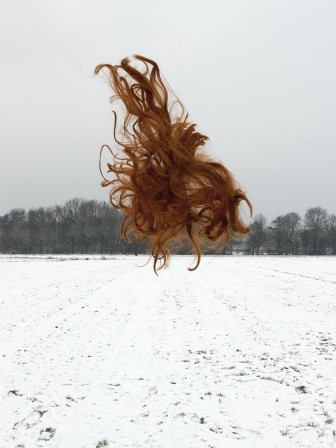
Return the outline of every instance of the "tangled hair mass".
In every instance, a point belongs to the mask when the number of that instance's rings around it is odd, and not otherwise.
[[[104,187],[111,186],[110,195],[110,203],[125,214],[120,229],[120,235],[129,243],[132,232],[138,242],[147,242],[150,254],[154,259],[154,273],[168,265],[169,256],[173,249],[189,241],[197,256],[196,265],[187,269],[193,272],[199,265],[202,251],[207,248],[224,249],[229,241],[248,234],[251,229],[240,220],[239,205],[241,201],[246,201],[252,216],[252,206],[245,194],[238,186],[229,170],[222,164],[211,159],[202,149],[209,138],[195,130],[196,124],[190,123],[182,103],[162,79],[158,65],[155,61],[139,55],[133,55],[134,62],[140,61],[144,70],[137,69],[129,58],[123,58],[120,65],[101,64],[95,67],[94,76],[104,68],[108,69],[107,79],[115,94],[110,98],[110,102],[120,100],[124,109],[122,126],[117,139],[117,114],[114,110],[114,140],[122,147],[123,157],[116,156],[108,145],[103,145],[100,152],[100,171],[104,179],[101,184]],[[108,180],[104,175],[101,168],[102,151],[106,146],[111,153],[114,163],[107,163],[108,171],[114,174],[114,179]],[[181,113],[175,113],[176,105]]]

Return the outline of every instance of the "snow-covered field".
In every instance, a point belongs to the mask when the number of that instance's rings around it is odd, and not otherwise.
[[[336,257],[203,257],[199,269],[194,272],[186,271],[194,259],[190,257],[173,257],[168,269],[155,276],[151,263],[142,268],[148,257],[112,257],[104,260],[97,256],[56,258],[1,256],[0,265],[0,448],[71,448],[132,447],[171,448],[336,447]]]

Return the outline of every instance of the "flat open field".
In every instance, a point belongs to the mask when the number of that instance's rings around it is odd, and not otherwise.
[[[0,448],[99,448],[103,447],[200,448],[219,448],[336,447],[336,257],[203,257],[199,269],[194,272],[186,271],[194,259],[190,257],[173,257],[168,269],[155,276],[151,263],[141,268],[149,257],[98,257],[56,258],[1,256],[0,262]]]

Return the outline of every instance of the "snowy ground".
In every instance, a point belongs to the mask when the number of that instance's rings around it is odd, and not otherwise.
[[[59,257],[55,259],[24,258],[1,256],[0,265],[0,448],[71,448],[132,447],[171,448],[336,447],[336,257],[203,257],[199,269],[192,273],[185,269],[192,264],[192,257],[174,257],[168,269],[154,276],[151,263],[140,269],[148,257],[116,257],[112,259]]]

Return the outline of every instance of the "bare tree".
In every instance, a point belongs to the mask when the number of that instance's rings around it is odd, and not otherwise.
[[[71,248],[71,253],[74,253],[77,241],[79,237],[78,227],[78,223],[79,211],[81,200],[80,198],[76,198],[69,200],[65,203],[64,208],[65,208],[64,215],[66,220],[67,232],[67,240],[69,241]]]
[[[254,218],[251,225],[251,234],[249,240],[251,247],[253,256],[255,253],[259,254],[260,248],[262,244],[266,241],[267,237],[267,221],[264,215],[258,213]]]
[[[11,210],[9,214],[8,225],[8,236],[9,242],[13,252],[20,253],[28,253],[29,249],[29,235],[27,225],[26,213],[24,209],[20,208]]]
[[[328,245],[330,253],[336,255],[336,215],[333,214],[328,216],[328,226],[327,233]]]
[[[304,221],[306,230],[309,232],[309,239],[310,243],[309,247],[310,253],[315,254],[319,254],[323,253],[323,245],[326,234],[327,227],[328,223],[328,214],[326,210],[320,207],[313,207],[308,209],[305,215]]]
[[[41,207],[37,209],[29,209],[27,216],[27,223],[29,231],[30,239],[31,251],[36,252],[43,253],[45,240],[47,237],[45,234],[46,219],[45,212],[45,208]]]
[[[298,253],[299,247],[299,239],[301,227],[301,218],[296,212],[292,212],[284,215],[284,221],[286,240],[292,255],[294,254],[294,252]]]
[[[286,236],[286,224],[285,217],[283,216],[278,216],[272,221],[270,226],[269,227],[269,231],[270,233],[272,238],[276,245],[276,253],[279,254],[283,253],[285,246],[287,234]]]

